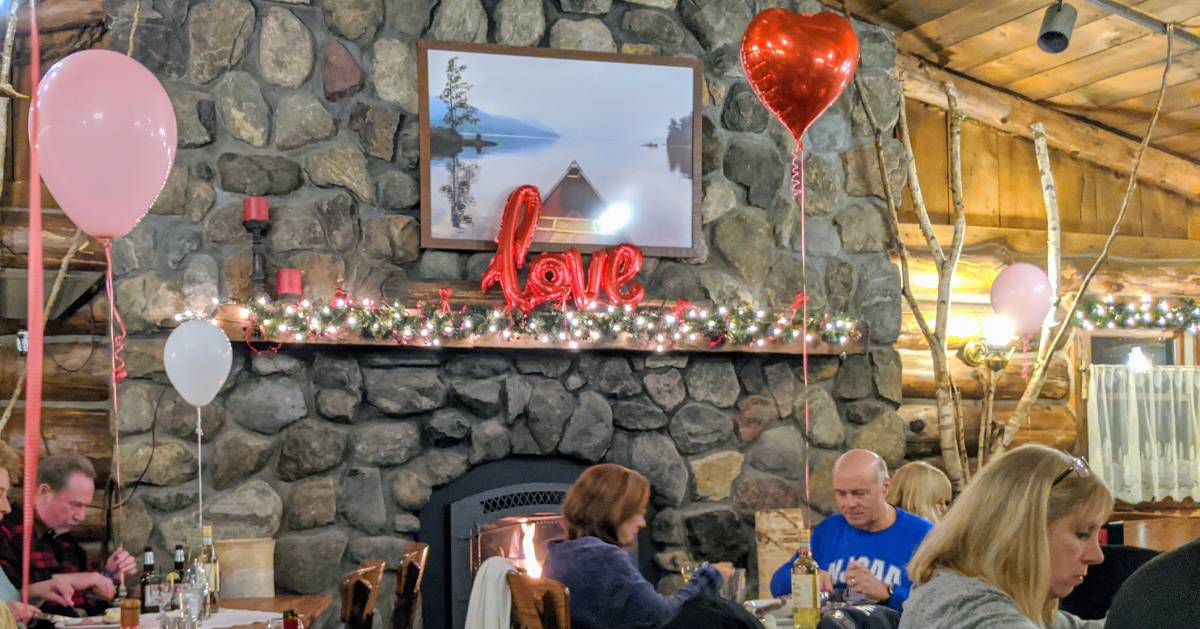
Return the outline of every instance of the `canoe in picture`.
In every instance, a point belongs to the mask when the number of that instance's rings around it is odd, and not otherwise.
[[[623,204],[609,205],[587,177],[579,163],[573,160],[559,180],[544,197],[540,216],[537,224],[538,240],[552,242],[594,243],[598,244],[618,242],[629,219],[629,208]]]

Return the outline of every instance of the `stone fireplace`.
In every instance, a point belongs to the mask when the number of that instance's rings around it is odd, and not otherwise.
[[[563,499],[573,480],[585,468],[582,463],[565,459],[518,456],[482,465],[435,493],[422,513],[421,538],[438,550],[444,561],[430,564],[425,575],[430,588],[423,599],[426,623],[462,626],[476,570],[485,559],[497,555],[507,557],[523,570],[538,572],[548,541],[567,537],[559,516]]]
[[[508,481],[569,485],[585,465],[598,461],[618,462],[643,472],[653,484],[652,519],[639,554],[644,572],[667,590],[678,586],[678,559],[732,560],[752,568],[754,510],[802,504],[804,452],[813,460],[812,507],[818,515],[832,511],[828,470],[839,451],[855,446],[873,448],[894,464],[904,459],[899,357],[892,348],[900,329],[899,272],[887,257],[881,188],[871,132],[852,88],[806,135],[808,272],[799,257],[799,209],[789,195],[791,139],[754,98],[738,64],[737,43],[752,13],[769,5],[815,12],[816,2],[783,0],[413,0],[144,2],[135,56],[159,76],[175,103],[180,145],[176,165],[156,205],[134,231],[114,244],[117,304],[131,333],[125,352],[131,378],[121,384],[121,453],[126,479],[142,481],[122,516],[125,547],[152,545],[162,552],[194,536],[196,456],[193,413],[168,385],[161,363],[162,344],[177,312],[210,308],[211,300],[247,296],[250,238],[240,223],[243,196],[268,195],[273,219],[266,241],[268,278],[282,265],[303,270],[306,298],[325,299],[342,287],[356,297],[395,298],[409,282],[477,282],[490,255],[420,249],[415,39],[424,38],[701,58],[704,62],[702,256],[691,260],[647,259],[641,278],[650,297],[728,303],[743,300],[785,309],[805,282],[812,307],[862,317],[869,329],[866,354],[811,357],[807,395],[799,355],[455,350],[290,345],[273,352],[237,344],[233,373],[219,398],[203,412],[205,507],[219,537],[275,537],[277,588],[288,593],[333,593],[340,578],[363,558],[397,558],[405,541],[449,534],[454,501],[503,487],[475,485],[474,475],[501,477],[492,466],[552,470]],[[884,126],[895,125],[900,98],[891,71],[896,50],[887,31],[856,23],[862,44],[862,94]],[[114,49],[125,51],[135,2],[107,0]],[[454,576],[448,547],[429,556]],[[886,172],[900,184],[905,171],[897,157]],[[811,404],[811,430],[803,427],[804,398]],[[887,139],[887,156],[899,155],[897,142]],[[392,597],[380,598],[386,619]]]

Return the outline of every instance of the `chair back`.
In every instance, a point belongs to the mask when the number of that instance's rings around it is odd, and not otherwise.
[[[413,542],[406,545],[398,569],[395,592],[396,596],[392,618],[392,629],[411,629],[414,625],[414,615],[418,604],[421,585],[428,553],[428,544]]]
[[[512,623],[514,629],[570,629],[571,621],[570,617],[569,592],[562,583],[548,578],[536,579],[518,572],[511,572],[506,576],[512,597]]]
[[[364,560],[358,568],[349,573],[340,586],[341,600],[341,619],[348,629],[371,629],[374,611],[386,563],[380,560]]]

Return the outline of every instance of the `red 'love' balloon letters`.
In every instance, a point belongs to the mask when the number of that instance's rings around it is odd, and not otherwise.
[[[858,64],[859,43],[851,24],[841,16],[828,12],[811,15],[801,15],[779,7],[761,11],[749,24],[744,34],[741,47],[742,62],[749,82],[762,102],[788,129],[799,146],[802,142],[803,133],[839,96],[852,79]]]
[[[643,253],[633,244],[621,244],[609,250],[600,250],[593,253],[585,274],[581,253],[573,248],[563,253],[542,253],[531,261],[527,286],[522,290],[517,272],[523,266],[532,241],[541,208],[540,194],[534,185],[522,185],[510,194],[501,217],[497,252],[482,275],[481,288],[486,292],[495,282],[500,284],[508,308],[517,308],[527,313],[546,301],[557,302],[560,306],[572,299],[578,308],[585,308],[596,302],[602,290],[611,304],[636,306],[644,297],[644,288],[639,284],[628,285],[643,267]]]

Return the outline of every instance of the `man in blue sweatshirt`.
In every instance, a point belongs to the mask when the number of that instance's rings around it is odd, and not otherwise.
[[[912,586],[905,566],[933,525],[929,521],[887,504],[886,497],[890,483],[886,463],[876,453],[856,448],[845,453],[835,463],[832,473],[833,488],[840,513],[827,518],[814,528],[811,539],[813,558],[828,576],[835,590],[843,590],[846,600],[854,603],[879,602],[900,612]],[[790,594],[790,579],[793,557],[776,572],[771,581],[771,594],[777,597]]]

